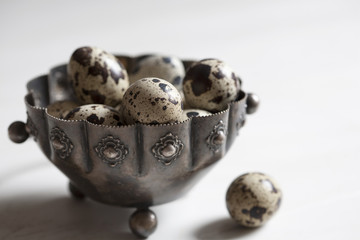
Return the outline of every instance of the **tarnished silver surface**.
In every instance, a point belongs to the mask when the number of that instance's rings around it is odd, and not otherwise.
[[[159,141],[152,147],[152,151],[155,158],[156,158],[165,165],[168,165],[175,161],[177,157],[181,154],[183,147],[184,149],[184,145],[182,142],[178,137],[173,135],[172,133],[168,133],[167,135],[159,139]]]
[[[130,217],[129,222],[129,226],[131,230],[134,234],[140,238],[146,238],[150,236],[155,230],[157,226],[157,218],[155,213],[148,209],[139,209],[133,213]]]
[[[71,141],[64,132],[60,128],[56,127],[50,130],[50,137],[49,139],[52,147],[54,151],[60,159],[65,159],[69,157],[70,157],[72,150],[74,147],[72,142]]]
[[[14,121],[8,128],[8,135],[10,139],[11,140],[16,143],[21,143],[27,140],[29,136],[29,134],[27,130],[26,129],[26,125],[24,122],[18,121]]]
[[[227,131],[226,126],[221,119],[218,124],[214,126],[213,130],[207,138],[206,140],[209,148],[215,153],[219,150],[225,141],[226,139]]]
[[[247,94],[246,105],[246,112],[247,114],[251,114],[256,112],[258,108],[260,103],[260,99],[259,98],[256,94],[250,93]]]
[[[123,144],[119,138],[115,138],[111,135],[110,135],[102,139],[101,140],[94,148],[99,158],[103,160],[103,161],[111,167],[114,167],[122,165],[121,164],[128,154],[129,151],[127,146]]]
[[[157,125],[136,124],[118,127],[101,126],[84,121],[66,121],[50,116],[46,111],[46,106],[56,101],[74,99],[74,95],[66,81],[66,66],[62,65],[52,69],[49,74],[31,80],[27,85],[29,92],[25,99],[28,116],[27,126],[29,134],[35,137],[39,146],[49,160],[69,178],[73,187],[92,199],[108,204],[141,208],[164,203],[177,199],[185,193],[219,160],[223,157],[232,144],[245,120],[245,104],[246,96],[245,92],[239,92],[237,101],[230,104],[226,110],[206,117],[195,117],[181,123]],[[129,69],[132,65],[131,58],[118,56]],[[185,65],[190,65],[192,61],[187,61]]]

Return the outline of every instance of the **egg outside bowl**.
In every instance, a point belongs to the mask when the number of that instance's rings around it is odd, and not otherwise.
[[[223,157],[231,146],[244,123],[246,112],[246,94],[240,90],[237,101],[231,103],[226,110],[206,117],[194,117],[182,123],[155,125],[138,124],[118,127],[112,127],[93,124],[87,121],[71,121],[59,119],[51,116],[47,112],[46,106],[57,101],[75,99],[67,82],[66,65],[62,65],[51,69],[49,75],[40,76],[27,83],[28,93],[25,98],[28,119],[26,124],[12,124],[9,128],[9,135],[12,140],[16,137],[26,139],[28,134],[32,136],[48,159],[70,179],[70,190],[73,196],[80,198],[87,197],[102,203],[124,207],[133,207],[138,209],[130,218],[130,227],[135,234],[141,237],[147,237],[155,230],[157,223],[156,216],[148,207],[169,202],[182,196],[192,188],[197,181],[213,167],[215,163]]]

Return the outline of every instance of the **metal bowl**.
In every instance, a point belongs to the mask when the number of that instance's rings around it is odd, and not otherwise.
[[[156,228],[156,215],[148,207],[172,201],[183,195],[227,153],[244,122],[246,113],[246,94],[240,90],[237,100],[229,104],[226,110],[204,117],[194,117],[181,123],[153,125],[139,124],[117,127],[112,127],[93,124],[87,121],[69,121],[56,118],[48,114],[46,106],[57,101],[75,99],[67,80],[66,65],[62,65],[52,69],[48,75],[37,77],[27,83],[28,93],[25,98],[28,119],[26,124],[19,122],[12,123],[9,128],[9,137],[16,142],[23,142],[30,134],[48,159],[70,179],[70,191],[76,197],[87,197],[106,204],[139,208],[130,219],[130,226],[134,233],[141,237],[147,237]],[[190,62],[183,61],[185,66]]]

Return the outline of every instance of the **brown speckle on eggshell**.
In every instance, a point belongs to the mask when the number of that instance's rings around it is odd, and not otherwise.
[[[111,106],[115,106],[119,104],[125,92],[129,85],[128,75],[127,72],[121,63],[117,60],[115,56],[96,47],[80,47],[72,55],[68,67],[68,74],[78,100],[83,104],[88,104],[92,103],[99,104],[105,104]]]
[[[262,173],[254,172],[250,173],[247,173],[240,176],[234,180],[228,189],[226,196],[226,202],[228,210],[232,218],[242,226],[251,227],[258,227],[265,223],[278,209],[281,203],[282,196],[282,192],[276,182],[270,177]]]
[[[123,115],[124,119],[127,124],[132,124],[136,122],[151,124],[176,122],[181,116],[183,111],[182,108],[182,100],[180,94],[173,85],[165,80],[157,78],[144,78],[137,81],[130,86],[124,95],[123,102],[122,100]]]

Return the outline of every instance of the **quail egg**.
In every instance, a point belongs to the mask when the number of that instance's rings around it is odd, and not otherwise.
[[[240,224],[240,225],[248,227],[258,227],[265,223],[278,209],[281,203],[282,196],[282,192],[274,180],[268,176],[262,173],[252,172],[254,173],[247,173],[238,177],[238,178],[234,180],[228,189],[226,196],[226,200],[227,208],[232,218]]]
[[[99,104],[105,104],[111,106],[116,106],[121,100],[125,92],[129,85],[128,75],[127,72],[121,63],[112,55],[96,47],[82,47],[75,50],[70,59],[68,66],[68,74],[76,95],[82,104],[88,104],[92,103]]]
[[[172,56],[149,55],[145,55],[136,58],[134,63],[133,70],[129,74],[129,78],[131,83],[135,82],[135,81],[143,78],[152,77],[156,77],[165,80],[169,82],[179,90],[182,88],[182,83],[185,73],[184,65],[180,59]]]
[[[47,106],[47,113],[52,116],[62,119],[73,109],[78,106],[80,105],[75,102],[66,100],[62,101],[55,102]]]
[[[232,69],[223,62],[215,59],[205,59],[194,64],[189,67],[185,75],[183,83],[183,89],[187,104],[192,108],[197,108],[207,110],[213,112],[217,112],[226,109],[228,103],[235,100],[240,89],[240,81],[239,79]]]
[[[173,85],[165,80],[157,78],[144,78],[137,81],[130,86],[124,95],[123,102],[123,116],[126,123],[131,124],[137,122],[152,124],[163,123],[169,123],[178,121],[182,115],[183,110],[182,107],[182,100],[179,92]]]
[[[123,125],[122,122],[121,113],[113,108],[106,105],[100,104],[90,104],[86,105],[83,105],[76,108],[75,108],[66,115],[65,119],[68,120],[86,120],[94,124],[105,125],[115,126],[119,126]]]

